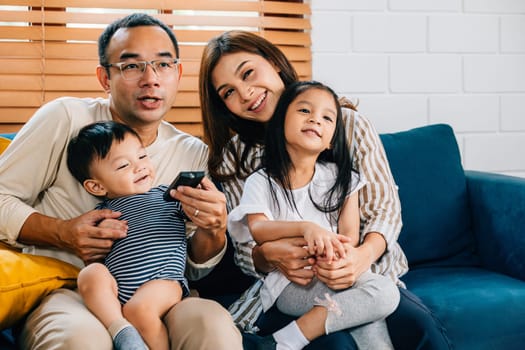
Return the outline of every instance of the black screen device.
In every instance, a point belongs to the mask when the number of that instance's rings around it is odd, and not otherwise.
[[[164,193],[163,197],[165,201],[175,201],[175,199],[169,195],[171,189],[175,189],[179,186],[187,186],[196,187],[200,183],[204,176],[204,171],[181,171],[177,176],[173,182],[169,185],[168,189]]]

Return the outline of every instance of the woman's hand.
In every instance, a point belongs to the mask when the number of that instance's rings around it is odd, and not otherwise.
[[[318,258],[314,266],[313,267],[316,277],[330,288],[334,290],[341,290],[351,287],[362,274],[369,269],[374,260],[372,252],[366,244],[364,244],[358,247],[355,247],[345,240],[343,243],[346,251],[346,256],[332,261],[330,264],[326,258]],[[338,237],[347,239],[347,238],[339,234]]]
[[[291,282],[301,285],[306,285],[312,281],[314,274],[310,267],[315,263],[315,259],[311,257],[306,248],[306,242],[304,238],[300,237],[295,237],[291,238],[283,238],[278,240],[265,242],[258,248],[266,262],[283,273]]]

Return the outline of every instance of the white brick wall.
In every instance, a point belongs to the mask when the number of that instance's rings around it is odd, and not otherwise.
[[[463,164],[466,169],[489,171],[525,177],[525,105],[525,0],[311,0],[312,22],[313,78],[330,84],[339,94],[360,98],[359,110],[370,117],[379,132],[393,132],[434,123],[449,123],[454,129],[462,154]]]

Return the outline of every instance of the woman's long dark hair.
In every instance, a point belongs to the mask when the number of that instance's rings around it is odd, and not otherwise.
[[[262,166],[269,176],[269,180],[272,196],[277,203],[276,189],[272,185],[270,178],[277,182],[284,191],[285,197],[291,207],[299,213],[293,196],[289,174],[293,165],[286,148],[286,142],[284,130],[285,118],[290,104],[301,94],[310,89],[316,89],[328,92],[332,95],[337,112],[336,125],[330,148],[320,153],[316,162],[325,163],[335,163],[337,167],[337,176],[333,185],[328,192],[327,196],[321,200],[310,197],[316,208],[323,212],[328,214],[336,212],[336,221],[340,209],[343,205],[350,189],[352,174],[352,162],[349,147],[342,116],[341,108],[336,93],[329,87],[319,82],[313,81],[305,81],[291,84],[283,93],[280,98],[273,115],[267,125]]]
[[[237,177],[244,178],[251,174],[253,159],[247,159],[251,149],[256,145],[264,143],[264,133],[265,127],[262,123],[248,120],[241,118],[229,111],[212,84],[212,73],[221,57],[225,55],[240,52],[245,52],[259,55],[275,65],[285,87],[298,80],[298,76],[294,68],[281,50],[266,39],[251,32],[234,30],[226,32],[210,40],[203,51],[199,76],[199,94],[202,113],[204,132],[204,139],[209,147],[208,169],[211,177],[219,181],[225,181]],[[224,155],[226,149],[234,159],[235,168],[232,174],[224,174],[219,172],[219,168],[225,160]],[[246,146],[243,152],[239,154],[233,145],[227,146],[233,134],[238,134]]]

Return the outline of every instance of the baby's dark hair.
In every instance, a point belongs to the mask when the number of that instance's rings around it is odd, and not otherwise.
[[[82,184],[86,180],[91,178],[90,169],[92,162],[96,159],[103,159],[107,156],[114,141],[120,142],[124,139],[126,135],[132,135],[136,137],[140,140],[140,136],[130,127],[121,123],[110,121],[103,121],[90,124],[82,128],[77,136],[70,140],[67,149],[67,166],[74,177]]]

